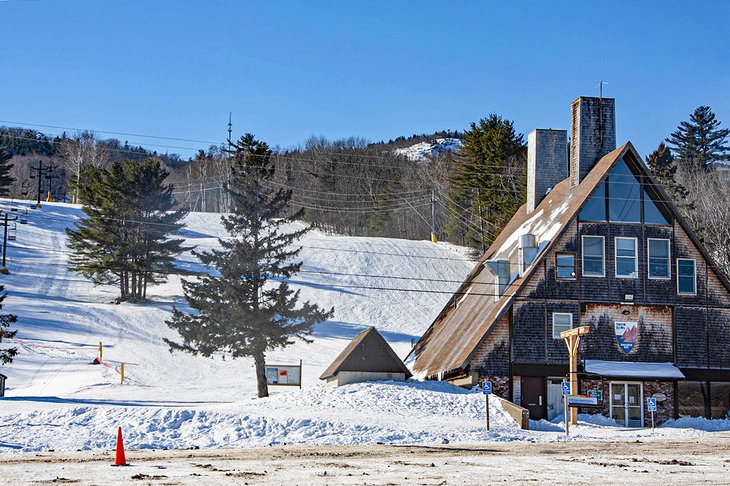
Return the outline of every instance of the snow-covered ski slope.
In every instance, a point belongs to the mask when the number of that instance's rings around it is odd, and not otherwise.
[[[0,278],[8,293],[3,311],[19,315],[17,345],[20,353],[13,363],[0,369],[8,378],[6,397],[0,403],[0,451],[13,423],[24,423],[23,414],[52,413],[57,426],[76,417],[107,413],[123,422],[124,414],[108,410],[110,406],[145,414],[163,414],[154,420],[184,421],[190,409],[238,409],[240,402],[251,404],[256,390],[251,359],[205,358],[182,353],[170,353],[162,338],[176,339],[177,335],[164,324],[173,304],[186,309],[179,276],[172,276],[167,284],[149,289],[149,304],[113,304],[118,291],[112,287],[94,286],[82,276],[69,271],[65,231],[82,213],[78,207],[65,204],[46,203],[41,210],[29,209],[28,225],[17,225],[17,240],[8,244],[8,275]],[[271,387],[276,399],[285,402],[295,395],[300,403],[306,395],[333,393],[321,390],[320,374],[358,332],[370,325],[377,327],[403,358],[473,265],[465,250],[448,244],[380,238],[361,238],[334,236],[312,231],[301,241],[303,269],[291,282],[301,293],[301,298],[335,310],[334,319],[316,326],[311,344],[301,342],[269,355],[268,362],[282,364],[303,362],[303,390]],[[182,232],[187,244],[203,249],[217,246],[217,237],[225,237],[219,214],[191,213]],[[49,447],[61,437],[41,433],[42,438],[19,446],[23,449]],[[203,268],[192,254],[181,255],[179,267],[199,270]],[[103,360],[108,366],[90,364],[97,354],[99,342],[103,342]],[[93,435],[95,419],[87,417],[80,433]],[[387,389],[374,392],[373,400],[387,400]],[[35,433],[14,426],[12,436]],[[125,385],[120,384],[120,364],[125,363]],[[208,437],[199,445],[218,443]],[[258,413],[278,402],[270,400]],[[422,292],[406,292],[391,289],[410,289]],[[20,202],[19,213],[29,206]],[[416,393],[439,393],[432,389]],[[140,444],[150,444],[146,439],[140,438]],[[61,435],[71,437],[70,429]],[[402,387],[392,393],[401,394]]]

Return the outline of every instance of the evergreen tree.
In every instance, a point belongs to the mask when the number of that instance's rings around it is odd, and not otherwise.
[[[9,163],[11,156],[10,154],[0,147],[0,196],[8,196],[10,187],[16,180],[10,176],[10,171],[14,164]]]
[[[17,322],[17,316],[10,314],[0,314],[0,345],[3,341],[3,339],[12,339],[16,335],[17,331],[8,329],[11,324]],[[0,364],[12,363],[13,357],[17,355],[17,348],[4,348],[0,350]],[[4,291],[4,286],[0,285],[0,310],[2,307],[2,303],[7,295]]]
[[[671,148],[679,164],[686,170],[703,170],[708,171],[713,168],[713,163],[730,159],[730,147],[726,143],[726,139],[730,133],[730,129],[719,129],[720,124],[709,106],[700,106],[690,116],[690,120],[682,122],[666,141]]]
[[[476,246],[483,245],[488,246],[509,220],[525,199],[526,149],[523,136],[515,133],[513,122],[494,114],[475,123],[471,123],[470,128],[464,134],[461,154],[457,156],[453,175],[450,179],[450,204],[451,222],[446,226],[451,229],[461,226],[453,220],[468,218],[467,243]],[[479,217],[487,226],[482,242]],[[457,208],[469,209],[467,215],[464,211]]]
[[[145,300],[148,286],[166,282],[168,274],[175,271],[173,259],[188,248],[182,246],[183,240],[172,238],[173,234],[184,226],[181,222],[186,212],[174,209],[175,203],[171,186],[163,183],[168,174],[155,159],[146,159],[143,163],[127,160],[113,163],[108,169],[90,167],[86,169],[87,183],[80,189],[86,217],[80,219],[75,229],[67,228],[68,244],[73,252],[70,258],[70,268],[90,279],[96,284],[118,285],[120,289],[120,300]]]
[[[206,275],[195,281],[183,280],[183,288],[188,304],[197,312],[189,314],[174,308],[172,317],[166,324],[180,334],[182,343],[166,340],[172,350],[180,350],[209,357],[217,352],[229,353],[232,358],[252,357],[255,365],[258,397],[269,396],[264,362],[266,353],[293,343],[292,338],[307,339],[314,325],[332,316],[334,309],[327,312],[308,302],[298,306],[299,292],[290,289],[287,280],[300,269],[301,263],[294,262],[301,249],[292,249],[291,245],[310,229],[288,230],[284,228],[301,213],[288,214],[291,190],[271,190],[266,183],[274,175],[274,166],[271,162],[271,151],[266,143],[255,139],[254,135],[246,134],[232,148],[232,178],[228,188],[233,204],[232,214],[221,219],[231,238],[219,239],[220,249],[193,253],[207,266],[216,270],[215,275]]]
[[[652,173],[661,183],[677,204],[681,205],[687,196],[687,191],[676,179],[677,166],[675,160],[667,146],[663,142],[659,144],[658,148],[646,157],[646,161]]]

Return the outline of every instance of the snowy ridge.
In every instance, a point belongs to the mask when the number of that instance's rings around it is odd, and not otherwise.
[[[461,150],[462,144],[461,140],[456,138],[438,138],[430,142],[421,142],[408,147],[396,149],[394,152],[399,155],[402,155],[412,161],[424,161],[446,152],[457,152]]]

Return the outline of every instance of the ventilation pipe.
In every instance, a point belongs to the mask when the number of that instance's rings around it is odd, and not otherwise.
[[[494,294],[496,300],[503,295],[510,283],[510,263],[509,259],[495,259],[493,260],[486,260],[484,264],[495,276]]]
[[[537,255],[538,246],[536,234],[524,234],[519,237],[518,249],[519,251],[519,259],[518,268],[519,276],[522,277],[526,271],[534,261]]]

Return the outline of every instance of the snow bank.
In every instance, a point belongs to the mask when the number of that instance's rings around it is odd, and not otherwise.
[[[484,431],[484,399],[477,391],[467,391],[445,383],[412,381],[407,383],[383,382],[356,384],[333,389],[320,384],[305,390],[279,394],[266,399],[254,399],[236,403],[193,407],[119,405],[111,402],[84,406],[72,406],[58,398],[56,407],[0,416],[0,451],[89,450],[114,448],[116,426],[123,427],[126,447],[133,449],[240,447],[265,446],[276,444],[334,445],[387,443],[394,444],[441,443],[445,438],[450,442],[473,442],[487,440],[508,440],[517,426],[496,400],[490,403],[491,434]]]
[[[700,430],[710,432],[721,432],[730,431],[730,419],[709,419],[701,417],[683,417],[685,418],[671,419],[660,426],[664,428],[691,429]]]

